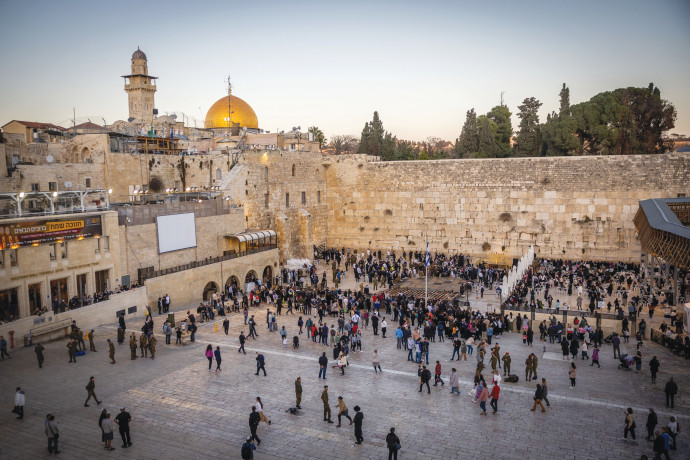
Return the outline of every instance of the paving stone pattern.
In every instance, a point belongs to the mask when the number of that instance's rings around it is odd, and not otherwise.
[[[461,380],[461,396],[451,395],[448,386],[432,387],[432,394],[418,392],[417,366],[406,361],[407,352],[396,350],[394,327],[389,326],[389,338],[374,337],[370,328],[364,331],[363,353],[352,353],[345,377],[329,367],[327,381],[335,421],[337,396],[342,395],[353,416],[355,404],[364,411],[364,444],[356,446],[352,427],[345,422],[341,428],[323,422],[320,396],[324,382],[318,379],[317,357],[325,350],[331,359],[332,348],[313,343],[302,333],[300,349],[283,349],[278,334],[266,331],[265,307],[252,311],[258,319],[258,340],[248,339],[246,356],[237,354],[239,330],[247,331],[241,315],[231,315],[230,335],[226,337],[219,322],[200,325],[196,343],[182,347],[166,346],[160,332],[156,359],[129,360],[128,345],[117,346],[116,364],[109,363],[105,338],[116,338],[116,324],[97,328],[97,353],[88,353],[75,364],[69,364],[64,339],[46,344],[46,364],[39,370],[32,348],[15,349],[10,360],[0,361],[0,398],[6,410],[0,411],[0,458],[42,458],[48,456],[43,424],[45,413],[52,412],[60,424],[62,457],[73,459],[114,458],[156,459],[174,456],[190,458],[239,458],[240,445],[249,433],[248,416],[256,396],[261,396],[272,425],[261,424],[258,433],[263,442],[254,454],[256,459],[299,459],[386,458],[385,435],[394,425],[403,445],[398,458],[495,458],[510,459],[639,458],[642,453],[652,457],[651,443],[644,440],[647,407],[655,407],[663,424],[673,412],[684,427],[690,426],[690,414],[687,393],[688,362],[673,356],[654,344],[645,343],[643,372],[618,370],[610,345],[604,345],[600,370],[578,359],[577,388],[569,390],[568,361],[547,358],[560,355],[558,345],[546,345],[547,355],[539,360],[538,376],[548,378],[551,406],[545,414],[530,411],[535,382],[524,381],[524,360],[530,351],[542,357],[543,346],[537,341],[532,348],[524,348],[517,334],[506,334],[500,341],[502,353],[508,350],[513,357],[513,372],[520,376],[519,384],[503,383],[498,416],[479,417],[480,407],[468,395],[476,360],[450,363],[451,342],[431,343],[431,364],[440,359],[446,384],[451,366],[457,366]],[[95,403],[84,409],[85,386],[92,374],[96,377],[96,394],[114,415],[123,404],[132,415],[132,448],[121,449],[119,434],[115,432],[114,452],[104,452],[97,423],[100,411]],[[636,412],[638,442],[622,440],[624,409],[630,405]],[[222,372],[209,372],[204,350],[207,344],[219,345],[223,354]],[[679,382],[680,390],[674,411],[665,408],[663,385],[671,375]],[[26,417],[20,422],[10,411],[16,385],[26,389]],[[301,375],[304,391],[301,411],[295,416],[284,411],[294,405],[294,379]],[[657,385],[650,383],[648,360],[656,353],[662,363]],[[268,376],[255,376],[255,350],[265,353]],[[297,316],[280,316],[277,324],[286,326],[290,338],[297,333]],[[678,438],[679,450],[671,453],[671,458],[682,458],[689,446],[686,428]],[[384,374],[375,374],[371,364],[373,348],[378,349]],[[622,345],[622,352],[633,352],[633,342]],[[129,324],[127,332],[139,331],[140,324]],[[163,317],[156,317],[155,331],[160,331]]]

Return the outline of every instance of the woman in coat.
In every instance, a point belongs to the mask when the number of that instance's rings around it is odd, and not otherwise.
[[[380,371],[382,372],[380,365],[380,361],[377,350],[374,350],[373,357],[373,366],[375,370],[375,373],[379,373],[377,372]]]
[[[568,372],[571,384],[571,389],[575,387],[576,381],[576,367],[574,362],[571,362],[571,367]]]
[[[344,352],[341,352],[338,359],[338,367],[339,367],[341,371],[341,375],[345,375],[345,371],[344,370],[347,365],[347,357]]]
[[[271,424],[271,420],[266,417],[263,411],[263,404],[260,397],[256,397],[256,401],[255,405],[256,411],[259,414],[260,420],[266,423],[270,426]]]

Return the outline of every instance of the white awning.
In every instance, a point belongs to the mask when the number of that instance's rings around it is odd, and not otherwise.
[[[276,236],[276,232],[271,230],[265,230],[267,231],[245,232],[233,234],[226,234],[225,237],[228,238],[236,238],[241,244],[242,242],[257,241]]]

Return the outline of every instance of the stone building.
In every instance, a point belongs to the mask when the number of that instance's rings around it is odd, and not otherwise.
[[[128,96],[129,115],[130,119],[149,123],[153,120],[155,106],[154,95],[156,91],[156,81],[157,77],[152,76],[148,74],[148,66],[146,54],[138,48],[132,55],[131,62],[131,74],[122,76],[125,80],[125,90]]]

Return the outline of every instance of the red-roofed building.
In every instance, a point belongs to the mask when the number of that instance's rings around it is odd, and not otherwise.
[[[69,132],[73,132],[77,134],[99,134],[107,131],[107,129],[102,126],[96,124],[91,122],[86,122],[75,126],[68,129]]]
[[[26,143],[41,142],[54,142],[63,137],[67,130],[60,126],[49,123],[33,122],[13,120],[1,127],[6,139],[18,138]]]

